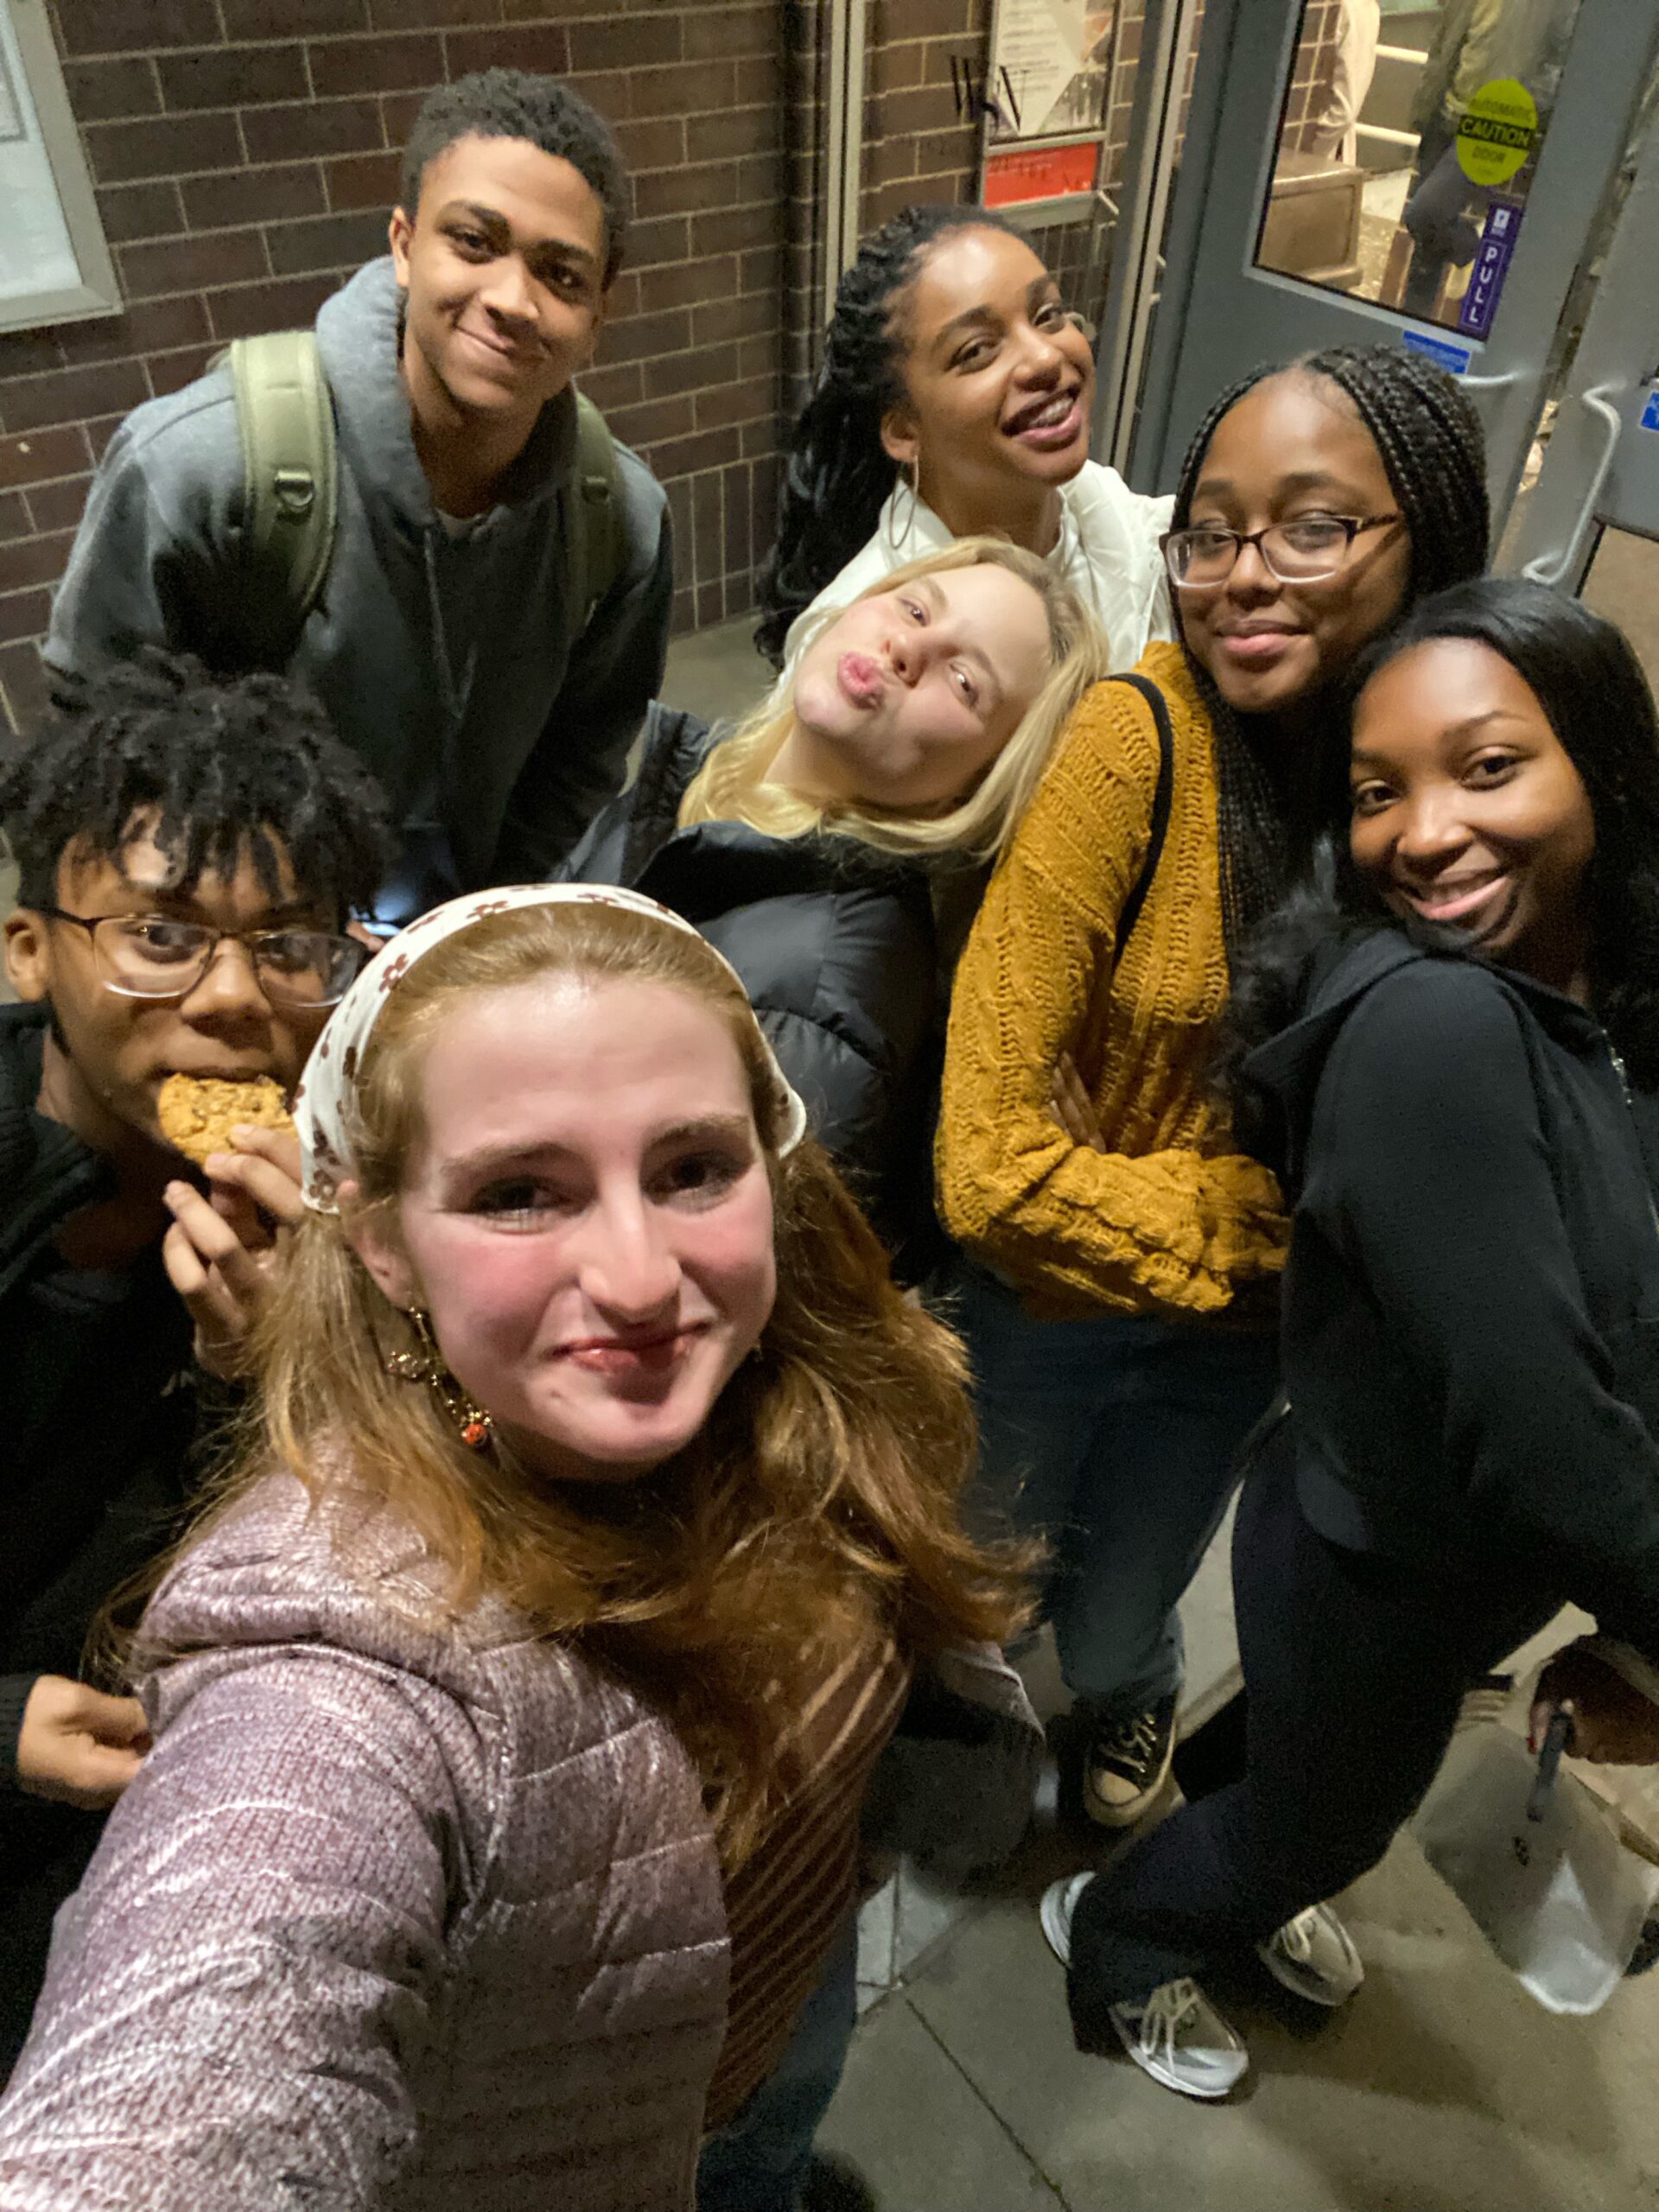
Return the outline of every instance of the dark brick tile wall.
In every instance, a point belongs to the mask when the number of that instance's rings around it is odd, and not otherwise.
[[[677,627],[700,626],[747,611],[772,528],[786,335],[796,331],[785,263],[792,219],[786,149],[817,132],[785,54],[811,0],[49,0],[65,75],[124,291],[120,315],[0,337],[0,745],[29,721],[42,698],[37,646],[96,458],[128,409],[190,380],[231,337],[306,321],[353,269],[383,248],[404,133],[429,86],[492,63],[543,69],[569,78],[615,125],[634,177],[639,218],[588,389],[667,485],[677,530]],[[937,0],[890,0],[893,11],[932,10]]]

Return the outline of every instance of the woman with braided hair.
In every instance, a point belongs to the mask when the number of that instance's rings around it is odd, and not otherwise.
[[[1277,1371],[1274,1306],[1288,1232],[1274,1177],[1239,1150],[1206,1076],[1240,944],[1276,901],[1318,830],[1347,813],[1346,677],[1360,653],[1422,596],[1483,569],[1489,529],[1480,427],[1452,378],[1402,349],[1334,349],[1255,373],[1218,400],[1188,451],[1165,545],[1182,642],[1153,646],[1135,674],[1089,692],[986,893],[953,992],[937,1157],[941,1216],[971,1258],[955,1270],[957,1314],[976,1373],[982,1503],[1052,1545],[1046,1605],[1078,1714],[1084,1809],[1104,1827],[1127,1828],[1148,1810],[1168,1774],[1182,1662],[1177,1604],[1222,1516],[1241,1442],[1274,1396]],[[1111,2012],[1130,2053],[1160,2081],[1195,2094],[1221,2094],[1243,2070],[1243,2048],[1190,1982],[1177,1980]],[[1302,1994],[1335,2002],[1352,1986],[1358,1964],[1333,1915],[1302,1912],[1262,1948],[1268,1967]]]
[[[1151,639],[1172,635],[1169,598],[1157,541],[1168,519],[1169,501],[1132,493],[1115,471],[1088,459],[1095,368],[1090,340],[1078,319],[1066,312],[1058,284],[1017,228],[982,208],[931,205],[907,207],[867,239],[840,283],[817,384],[795,430],[779,505],[778,536],[764,576],[757,645],[779,667],[800,649],[803,613],[849,604],[893,570],[960,537],[994,531],[1044,558],[1076,591],[1107,634],[1116,665],[1132,664]]]

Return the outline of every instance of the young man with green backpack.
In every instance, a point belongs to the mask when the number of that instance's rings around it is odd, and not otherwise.
[[[150,643],[196,652],[215,672],[276,669],[306,683],[390,797],[402,853],[377,909],[387,924],[404,920],[456,890],[543,876],[620,782],[626,754],[664,668],[672,588],[670,531],[663,489],[572,385],[592,359],[624,244],[628,187],[613,137],[588,104],[552,78],[491,69],[437,89],[424,103],[408,143],[388,257],[370,264],[322,305],[315,330],[240,342],[195,384],[135,410],[108,447],[59,594],[45,655],[54,669],[84,676]]]

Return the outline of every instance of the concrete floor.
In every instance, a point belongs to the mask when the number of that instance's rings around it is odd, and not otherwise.
[[[754,650],[752,637],[756,618],[753,613],[702,631],[678,637],[671,641],[662,695],[665,703],[693,712],[707,721],[735,721],[764,694],[772,682],[772,670]]]
[[[1055,1826],[1047,1791],[1020,1859],[976,1895],[946,1894],[907,1875],[865,1910],[860,1974],[881,1953],[892,1962],[886,1987],[862,1986],[863,2013],[845,2076],[820,2139],[863,2174],[882,2212],[1018,2212],[1044,2205],[1103,2212],[1634,2212],[1659,2204],[1659,1974],[1628,1984],[1591,2020],[1552,2018],[1503,1968],[1408,1837],[1342,1902],[1369,1975],[1353,2004],[1332,2017],[1299,2005],[1253,1968],[1210,1985],[1252,2050],[1253,2075],[1226,2105],[1198,2107],[1160,2089],[1122,2057],[1083,2056],[1071,2045],[1060,1970],[1040,1934],[1035,1906],[1048,1881],[1106,1855]],[[1188,1630],[1189,1707],[1207,1712],[1236,1680],[1224,1529],[1182,1609]],[[1058,1702],[1051,1658],[1027,1669],[1039,1710]],[[1567,1616],[1516,1660],[1521,1669],[1585,1624]]]
[[[896,1991],[865,2016],[821,2140],[859,2167],[884,2212],[1015,2212],[1044,2205],[1093,2212],[1631,2212],[1659,2203],[1659,1986],[1631,1983],[1592,2020],[1555,2019],[1541,2010],[1488,1953],[1455,1903],[1407,1840],[1344,1900],[1344,1910],[1368,1967],[1368,1984],[1344,2012],[1308,2017],[1262,1976],[1211,1986],[1249,2041],[1255,2069],[1243,2092],[1224,2106],[1198,2107],[1160,2089],[1124,2059],[1083,2056],[1071,2047],[1060,1972],[1039,1934],[1034,1904],[1057,1856],[1052,1847],[1031,1854],[1019,1878],[925,1955]]]

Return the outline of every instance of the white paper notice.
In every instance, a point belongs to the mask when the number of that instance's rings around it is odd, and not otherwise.
[[[73,289],[82,281],[22,68],[7,6],[0,0],[0,303],[25,300],[32,296]]]
[[[1099,129],[1107,58],[1096,51],[1109,41],[1113,11],[1089,0],[1001,0],[988,94],[995,105],[991,135],[997,143],[1062,132]]]

